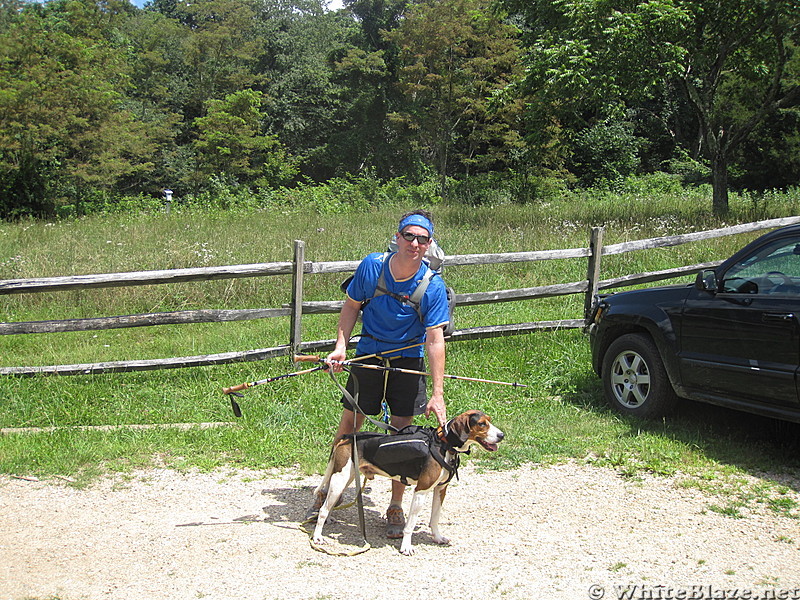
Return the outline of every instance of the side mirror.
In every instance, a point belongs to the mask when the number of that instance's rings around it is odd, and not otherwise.
[[[716,273],[713,269],[707,269],[698,273],[695,284],[697,289],[708,292],[716,293],[719,289]]]

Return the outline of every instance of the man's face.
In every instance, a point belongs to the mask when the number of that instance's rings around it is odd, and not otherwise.
[[[417,260],[421,260],[430,245],[431,239],[427,230],[423,227],[416,225],[409,225],[401,232],[397,234],[398,249],[411,258]],[[409,237],[412,239],[405,239]]]

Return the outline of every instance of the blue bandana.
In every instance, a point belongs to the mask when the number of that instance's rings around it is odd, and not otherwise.
[[[434,233],[434,229],[433,224],[430,220],[423,216],[418,214],[413,214],[406,217],[399,222],[398,232],[402,232],[407,226],[416,225],[422,227],[427,230],[430,237],[433,237]]]

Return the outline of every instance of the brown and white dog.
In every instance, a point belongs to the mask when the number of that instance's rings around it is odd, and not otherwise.
[[[460,453],[468,452],[473,444],[494,452],[504,437],[504,433],[492,424],[489,416],[477,410],[471,410],[451,419],[445,428],[426,428],[434,433],[440,445],[438,460],[432,453],[425,458],[418,479],[404,478],[404,483],[415,484],[414,494],[403,534],[400,551],[404,555],[414,554],[411,538],[426,497],[433,491],[430,526],[434,542],[445,545],[450,541],[442,536],[439,529],[439,517],[447,486],[458,463]],[[314,493],[321,498],[326,497],[319,511],[313,537],[313,543],[320,545],[325,543],[322,533],[327,518],[346,488],[355,478],[352,447],[353,435],[340,438],[334,445],[324,478]],[[400,476],[390,474],[364,458],[363,448],[368,439],[358,435],[358,445],[359,469],[368,480],[377,475],[399,480]],[[441,463],[442,457],[448,466],[444,467]]]

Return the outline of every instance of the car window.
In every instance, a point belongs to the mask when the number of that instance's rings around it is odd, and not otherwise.
[[[800,240],[793,238],[776,241],[760,248],[744,260],[731,267],[724,275],[722,283],[722,291],[730,293],[763,294],[791,294],[800,295]]]

